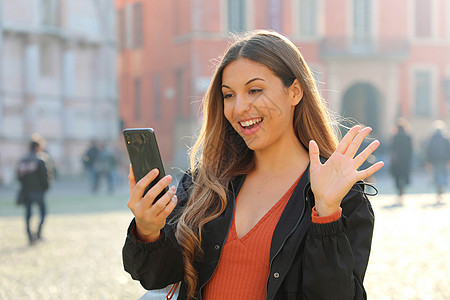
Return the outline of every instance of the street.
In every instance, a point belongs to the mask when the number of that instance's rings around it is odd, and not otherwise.
[[[406,195],[403,206],[391,205],[396,202],[395,196],[376,196],[372,201],[375,213],[375,225],[372,250],[368,268],[365,279],[365,284],[369,299],[450,299],[450,240],[449,214],[450,216],[450,195],[446,193],[445,205],[434,205],[436,195],[428,194]]]
[[[26,238],[22,207],[13,206],[14,189],[0,189],[0,299],[136,299],[146,292],[138,282],[133,281],[123,269],[121,259],[121,249],[131,214],[126,208],[127,194],[126,184],[121,185],[113,196],[103,191],[94,196],[89,193],[86,184],[82,182],[58,182],[48,196],[49,215],[44,228],[45,240],[29,248]],[[445,194],[444,205],[435,205],[435,195],[427,191],[406,195],[402,206],[396,205],[396,197],[392,193],[392,185],[386,177],[376,182],[382,194],[371,198],[376,217],[372,251],[365,279],[365,285],[369,299],[450,299],[450,220],[450,194]],[[418,189],[416,184],[411,190]]]

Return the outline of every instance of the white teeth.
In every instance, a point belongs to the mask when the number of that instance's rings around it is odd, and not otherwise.
[[[262,121],[262,118],[256,118],[254,119],[249,120],[241,122],[240,121],[241,126],[245,127],[250,126]]]

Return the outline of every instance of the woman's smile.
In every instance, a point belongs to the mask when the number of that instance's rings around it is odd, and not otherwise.
[[[254,118],[243,121],[240,121],[238,122],[242,131],[243,134],[246,135],[251,135],[256,133],[260,128],[262,124],[263,120],[264,119],[260,117],[258,118]]]

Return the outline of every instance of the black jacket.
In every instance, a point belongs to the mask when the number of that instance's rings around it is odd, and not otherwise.
[[[267,282],[267,299],[365,299],[366,295],[363,285],[363,280],[369,258],[374,222],[374,217],[371,205],[364,193],[362,184],[356,184],[342,201],[343,214],[339,220],[328,224],[315,224],[311,222],[311,211],[314,200],[310,187],[308,167],[301,178],[285,208],[273,234],[270,253],[270,270]],[[179,299],[186,299],[186,292],[183,280],[183,264],[180,248],[174,236],[175,224],[167,224],[163,230],[160,239],[151,243],[143,243],[137,240],[130,231],[135,225],[134,219],[129,228],[123,251],[123,261],[125,270],[146,289],[159,289],[178,281],[182,281]],[[197,298],[201,299],[201,291],[212,275],[216,267],[232,221],[235,199],[246,176],[238,176],[230,184],[227,207],[222,215],[205,225],[202,232],[202,248],[205,254],[194,264],[199,275]],[[177,189],[178,201],[177,209],[182,209],[186,202],[192,182],[190,175],[185,173]]]
[[[412,158],[412,140],[411,136],[407,134],[403,131],[398,133],[393,137],[391,147],[391,165],[390,170],[394,177],[398,177],[405,176],[409,179],[410,169]]]
[[[38,158],[35,152],[31,152],[21,160],[18,165],[17,170],[17,177],[21,183],[21,187],[24,192],[40,192],[45,191],[49,188],[49,184],[47,170],[44,161]]]

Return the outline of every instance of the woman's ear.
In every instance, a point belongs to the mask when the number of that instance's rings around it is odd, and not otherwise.
[[[303,90],[298,79],[295,79],[294,81],[288,89],[289,89],[289,96],[291,101],[291,105],[294,106],[295,106],[300,102],[303,97]]]

